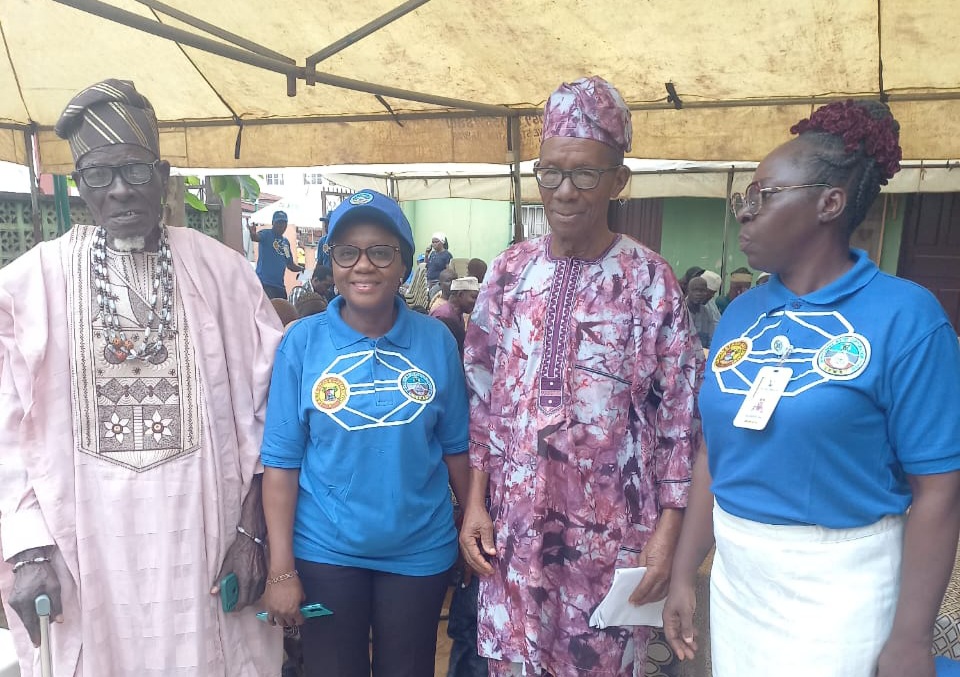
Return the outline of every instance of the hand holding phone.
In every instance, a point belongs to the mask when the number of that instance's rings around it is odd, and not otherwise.
[[[300,611],[304,618],[313,618],[331,615],[334,613],[320,603],[312,603],[300,607]],[[257,613],[257,618],[265,622],[268,621],[268,613],[265,611]]]
[[[219,586],[222,610],[227,613],[231,612],[237,605],[239,598],[239,582],[235,573],[231,572],[221,579]]]

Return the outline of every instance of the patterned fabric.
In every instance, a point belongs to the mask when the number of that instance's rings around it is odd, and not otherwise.
[[[94,281],[91,272],[89,247],[80,246],[72,264],[79,283],[70,287],[69,302],[72,310],[69,317],[78,394],[78,409],[74,423],[80,451],[140,473],[199,449],[202,423],[198,371],[182,305],[174,287],[175,308],[164,349],[148,361],[119,361],[107,347],[104,320],[98,313]],[[150,312],[149,300],[157,254],[123,253],[108,250],[107,261],[112,294],[117,297],[117,313],[122,329],[133,342],[139,341]],[[155,318],[152,327],[155,331],[159,322]]]
[[[552,137],[565,137],[591,139],[625,152],[631,151],[632,131],[631,113],[617,89],[607,81],[596,76],[579,79],[572,83],[563,83],[550,97],[545,105],[542,138],[542,142]]]
[[[116,144],[132,144],[147,148],[159,158],[159,134],[155,112],[149,101],[137,91],[133,82],[113,79],[108,79],[93,85],[75,95],[65,108],[55,127],[57,135],[69,141],[75,163],[86,153],[98,147]]]
[[[641,672],[650,628],[594,630],[587,626],[590,615],[609,587],[615,567],[634,567],[656,526],[661,509],[685,507],[689,487],[692,457],[700,438],[695,399],[703,368],[703,356],[674,276],[662,258],[628,237],[619,237],[597,260],[555,259],[549,254],[550,236],[511,247],[493,263],[468,328],[465,363],[471,398],[471,465],[490,474],[491,508],[498,552],[494,575],[480,582],[479,653],[491,658],[491,675],[510,674],[510,662],[524,662],[530,675],[546,670],[558,677],[576,677],[586,672],[597,677],[627,677]]]
[[[957,559],[934,626],[934,651],[937,655],[953,659],[960,660],[960,550],[958,550]]]

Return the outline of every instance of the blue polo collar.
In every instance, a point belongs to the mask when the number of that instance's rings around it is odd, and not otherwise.
[[[336,296],[329,304],[326,312],[330,329],[331,341],[338,350],[360,341],[377,341],[381,339],[372,339],[355,330],[344,322],[341,317],[341,313],[344,302],[343,296]],[[412,341],[412,331],[409,313],[412,312],[398,294],[393,301],[397,314],[396,320],[393,326],[382,338],[399,348],[410,348]]]
[[[764,307],[768,311],[799,303],[824,306],[834,304],[862,289],[879,274],[879,269],[862,249],[850,249],[850,255],[854,262],[854,266],[839,278],[826,286],[800,297],[782,284],[778,274],[773,274],[769,282],[757,289],[764,295]]]

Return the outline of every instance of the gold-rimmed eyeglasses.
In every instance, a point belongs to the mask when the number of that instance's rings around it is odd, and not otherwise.
[[[762,208],[765,197],[771,195],[791,190],[805,188],[832,188],[832,185],[824,183],[816,183],[782,186],[763,187],[757,182],[753,182],[746,187],[744,193],[735,193],[730,196],[729,206],[734,216],[738,217],[743,214],[748,214],[755,217]]]

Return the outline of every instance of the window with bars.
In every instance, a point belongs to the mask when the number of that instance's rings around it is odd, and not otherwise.
[[[323,179],[322,174],[318,173],[305,173],[304,176],[304,185],[320,185],[323,183]]]
[[[277,173],[269,173],[265,175],[265,179],[266,185],[279,186],[284,185],[284,178],[283,174]]]
[[[548,233],[549,229],[546,218],[543,205],[521,205],[521,216],[523,225],[524,239],[530,239],[539,237]]]

